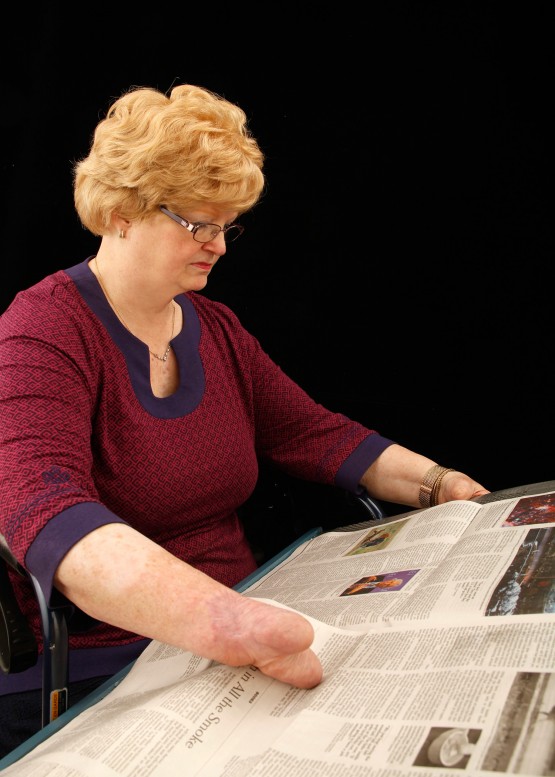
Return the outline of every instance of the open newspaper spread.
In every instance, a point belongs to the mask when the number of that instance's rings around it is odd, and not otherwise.
[[[209,777],[364,777],[443,776],[460,769],[466,775],[555,775],[555,492],[488,503],[453,502],[355,531],[325,533],[305,543],[244,593],[305,613],[315,627],[315,648],[324,666],[324,681],[314,689],[304,691],[268,678],[252,666],[229,668],[153,640],[125,677],[111,692],[2,772],[20,777],[135,777],[183,775]]]

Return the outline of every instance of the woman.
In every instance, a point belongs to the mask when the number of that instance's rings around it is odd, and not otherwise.
[[[321,680],[321,665],[311,650],[312,627],[303,617],[236,593],[230,588],[256,567],[236,512],[253,491],[258,475],[257,459],[266,459],[295,476],[356,491],[363,488],[378,499],[411,506],[471,498],[488,492],[470,477],[445,468],[314,402],[270,360],[256,339],[243,328],[230,309],[201,295],[212,269],[242,230],[235,220],[256,204],[264,187],[263,156],[240,108],[202,88],[181,84],[167,96],[151,88],[133,89],[116,101],[97,127],[89,155],[75,166],[74,199],[82,224],[101,239],[96,255],[51,276],[18,295],[0,320],[0,463],[3,508],[0,529],[17,558],[57,597],[64,596],[98,624],[71,637],[70,681],[73,701],[135,658],[151,637],[231,665],[253,664],[272,677],[309,689]],[[40,666],[2,681],[2,729],[8,749],[40,727]],[[17,579],[18,598],[38,629],[38,616],[31,592]]]

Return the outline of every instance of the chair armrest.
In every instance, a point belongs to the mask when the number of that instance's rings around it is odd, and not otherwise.
[[[15,597],[11,580],[8,573],[8,565],[22,575],[26,574],[11,553],[2,535],[0,535],[0,669],[5,673],[16,673],[24,671],[37,663],[38,657],[38,646],[34,635],[29,625],[26,617],[22,612]]]
[[[38,645],[26,617],[19,608],[8,571],[8,566],[31,582],[39,606],[41,618],[43,651],[42,690],[42,725],[45,726],[68,708],[68,661],[69,655],[68,620],[73,607],[66,604],[59,606],[52,606],[47,603],[38,580],[21,566],[10,551],[4,537],[0,533],[0,667],[4,673],[17,673],[25,670],[36,664],[38,659]]]
[[[352,504],[361,504],[365,511],[367,520],[371,520],[380,521],[387,517],[387,514],[382,507],[379,502],[370,497],[366,491],[361,494],[357,494],[346,492],[347,501]]]

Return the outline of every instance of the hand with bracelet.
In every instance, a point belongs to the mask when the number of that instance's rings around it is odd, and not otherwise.
[[[395,443],[386,448],[366,471],[361,479],[360,483],[371,496],[384,501],[421,508],[429,507],[455,500],[468,500],[489,493],[488,489],[463,472],[439,465],[432,460]]]

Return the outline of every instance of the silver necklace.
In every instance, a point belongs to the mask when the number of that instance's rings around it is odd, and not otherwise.
[[[94,259],[100,285],[108,301],[122,324],[128,331],[132,333],[131,330],[125,321],[109,295],[104,284],[104,283],[96,255]],[[149,353],[154,357],[162,362],[166,362],[171,348],[171,340],[173,339],[175,320],[175,308],[176,306],[174,301],[172,301],[172,326],[171,330],[170,341],[163,355],[159,355],[155,353],[149,348]]]

